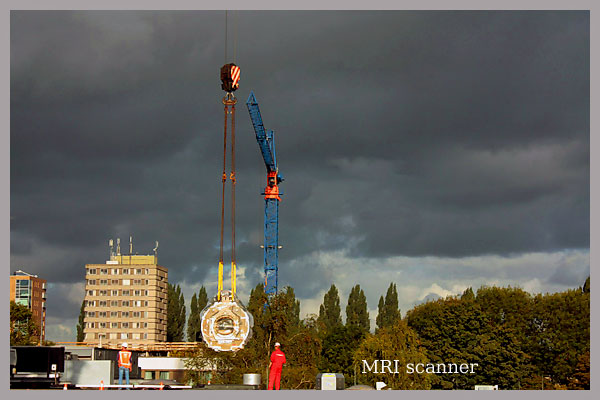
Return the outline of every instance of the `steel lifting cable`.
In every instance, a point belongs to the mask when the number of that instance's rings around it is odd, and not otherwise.
[[[220,239],[220,254],[219,259],[218,282],[218,288],[217,292],[219,300],[220,300],[221,291],[223,290],[223,263],[224,227],[225,194],[225,186],[227,177],[226,172],[226,164],[227,142],[227,104],[224,107],[225,114],[224,115],[224,132],[223,161],[222,184],[222,199],[221,216]]]
[[[231,108],[231,125],[232,123],[231,132],[231,171],[230,178],[232,183],[231,194],[231,218],[232,240],[231,263],[231,282],[233,295],[236,293],[236,263],[235,218],[235,210],[236,206],[235,199],[235,186],[236,182],[235,171],[235,101],[234,101]]]
[[[227,179],[226,170],[227,138],[228,113],[231,115],[231,166],[230,179],[232,183],[231,192],[231,228],[232,232],[231,265],[231,277],[232,293],[236,294],[236,264],[235,241],[235,186],[236,182],[235,171],[235,105],[237,101],[233,95],[229,94],[223,99],[224,109],[224,143],[223,162],[222,185],[221,229],[220,244],[220,253],[218,277],[218,297],[220,301],[223,285],[223,272],[224,222],[225,200],[225,184]]]
[[[223,270],[224,262],[223,257],[224,239],[225,187],[227,178],[226,171],[227,137],[228,114],[231,114],[231,166],[230,179],[232,183],[231,192],[231,228],[232,232],[231,257],[231,290],[234,295],[236,292],[236,263],[235,240],[235,186],[236,182],[235,171],[235,104],[238,102],[232,92],[228,92],[223,99],[224,109],[224,139],[222,185],[221,229],[220,234],[220,247],[218,279],[218,299],[221,300],[221,293],[223,290]],[[225,59],[227,60],[228,13],[226,9],[225,34]],[[234,21],[235,32],[233,53],[235,57],[237,42],[237,28]]]

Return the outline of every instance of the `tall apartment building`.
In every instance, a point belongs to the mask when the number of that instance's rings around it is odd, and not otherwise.
[[[36,275],[32,275],[20,270],[13,273],[10,277],[10,300],[22,305],[26,306],[32,311],[33,317],[41,332],[41,341],[46,340],[45,331],[46,307],[46,280],[40,278]]]
[[[120,254],[120,247],[117,245],[117,252],[112,252],[112,239],[110,258],[105,264],[86,264],[86,269],[84,342],[114,344],[125,342],[132,344],[166,342],[168,269],[158,264],[156,249],[154,255]],[[130,254],[133,247],[130,243]]]

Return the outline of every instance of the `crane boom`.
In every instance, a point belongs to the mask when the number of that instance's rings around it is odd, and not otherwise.
[[[265,280],[265,293],[270,296],[277,293],[278,281],[278,251],[280,247],[278,240],[278,213],[281,192],[278,185],[284,180],[278,171],[278,168],[275,149],[274,134],[272,130],[266,131],[264,125],[257,100],[253,92],[251,92],[246,103],[247,105],[256,136],[257,141],[267,170],[267,185],[262,194],[265,200],[264,239],[264,258]]]

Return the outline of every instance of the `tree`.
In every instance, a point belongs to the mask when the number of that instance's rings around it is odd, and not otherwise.
[[[79,317],[78,322],[76,329],[77,333],[76,340],[78,342],[83,342],[85,339],[84,330],[85,324],[84,319],[85,321],[85,300],[84,300],[81,305]]]
[[[385,301],[383,301],[383,297],[380,298],[379,305],[379,313],[376,320],[378,329],[381,329],[390,326],[394,325],[397,321],[401,319],[401,315],[400,311],[398,307],[398,296],[396,287],[395,283],[391,283],[388,289],[385,297]]]
[[[533,300],[532,311],[532,318],[527,337],[529,338],[527,346],[540,375],[549,376],[555,384],[567,385],[570,379],[575,373],[581,356],[590,351],[590,293],[583,293],[581,289],[576,290],[572,289],[564,292],[541,295],[536,295]]]
[[[10,346],[24,346],[38,344],[40,339],[39,336],[39,329],[33,318],[32,312],[26,306],[18,304],[11,300],[10,305]]]
[[[188,320],[187,332],[187,336],[188,342],[194,342],[199,340],[199,333],[201,337],[201,331],[198,329],[200,325],[200,317],[198,309],[197,298],[195,293],[194,293],[191,300],[190,305],[190,314]]]
[[[167,342],[178,342],[183,341],[186,313],[183,295],[179,286],[180,285],[174,286],[169,283],[168,286],[167,322]]]
[[[337,326],[342,325],[341,315],[340,300],[337,288],[333,283],[328,292],[324,295],[324,299],[323,303],[320,307],[319,314],[319,321],[324,324],[327,330],[333,329]]]
[[[590,293],[590,276],[588,276],[586,280],[582,289],[583,293]]]
[[[384,381],[391,389],[402,390],[411,389],[422,390],[431,388],[431,374],[407,373],[407,365],[421,363],[426,364],[428,360],[425,349],[420,345],[418,335],[402,320],[397,320],[395,324],[379,330],[375,335],[368,334],[355,351],[353,360],[355,368],[359,368],[357,374],[358,382],[372,386],[379,381]],[[364,366],[365,362],[372,367],[375,360],[398,360],[398,373],[372,373]],[[391,369],[396,368],[392,362]]]
[[[358,284],[353,287],[349,295],[346,310],[346,326],[357,326],[367,332],[370,331],[370,322],[366,298],[364,292]]]
[[[325,336],[322,343],[321,360],[319,367],[319,372],[330,372],[343,373],[347,384],[353,381],[355,376],[361,372],[356,370],[353,358],[353,354],[365,337],[368,331],[359,325],[355,324],[345,326],[341,325],[336,327]]]
[[[378,304],[378,313],[376,317],[376,332],[384,326],[385,303],[383,295],[382,297],[381,295]]]
[[[208,298],[206,290],[204,286],[201,286],[200,290],[199,291],[197,299],[198,303],[198,308],[199,312],[202,312],[205,307],[207,306],[208,302]]]
[[[449,297],[420,305],[409,311],[406,318],[408,325],[416,331],[432,363],[478,363],[474,374],[436,374],[432,376],[432,389],[471,389],[478,384],[498,384],[501,389],[520,389],[525,377],[531,375],[531,363],[523,342],[522,326],[517,323],[520,319],[514,314],[527,313],[528,294],[519,289],[481,288],[476,298],[471,289],[467,289],[460,297]]]

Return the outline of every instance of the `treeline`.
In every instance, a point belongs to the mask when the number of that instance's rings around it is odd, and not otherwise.
[[[345,309],[346,323],[342,323],[339,293],[334,284],[326,294],[318,313],[300,320],[300,303],[290,286],[271,298],[266,308],[267,297],[261,284],[252,289],[247,308],[254,317],[253,337],[244,349],[235,353],[219,353],[203,347],[190,356],[188,376],[200,384],[206,378],[199,372],[208,360],[218,366],[221,372],[212,378],[213,382],[241,383],[244,372],[267,375],[269,356],[275,342],[280,342],[288,360],[282,375],[282,387],[292,389],[312,389],[318,372],[338,372],[344,374],[347,386],[358,384],[374,385],[376,381],[383,381],[394,389],[473,389],[475,385],[498,385],[500,389],[590,389],[590,282],[588,277],[583,287],[558,293],[532,295],[518,288],[482,287],[476,292],[469,288],[463,294],[421,304],[408,311],[403,319],[398,306],[398,297],[395,284],[391,283],[385,296],[380,297],[374,333],[370,333],[370,322],[365,293],[358,284],[351,289]],[[405,366],[410,363],[437,364],[478,364],[473,374],[449,373],[407,373]],[[398,360],[399,370],[397,374],[363,373],[363,360]],[[176,287],[173,297],[178,297]]]

